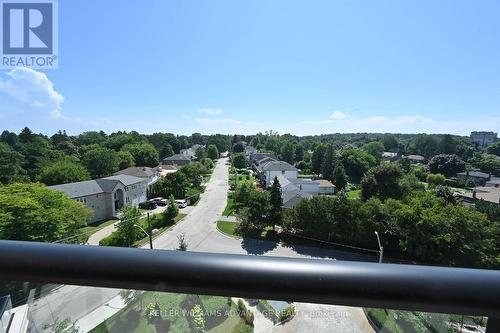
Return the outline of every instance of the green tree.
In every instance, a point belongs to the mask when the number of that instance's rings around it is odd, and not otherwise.
[[[304,147],[300,144],[295,147],[295,159],[294,157],[295,162],[299,162],[304,160]]]
[[[140,210],[136,207],[124,206],[123,211],[123,216],[117,225],[117,237],[123,239],[123,245],[127,247],[132,246],[135,241],[140,237],[141,230],[135,225],[140,225],[139,221],[141,216]]]
[[[490,154],[492,154],[500,157],[500,142],[497,142],[493,144],[489,146],[488,145],[487,152]]]
[[[433,174],[429,173],[431,174],[427,174],[426,180],[428,184],[436,186],[437,185],[443,185],[445,182],[445,176],[441,174]]]
[[[285,161],[288,163],[293,164],[294,160],[295,147],[293,143],[292,142],[287,140],[288,141],[285,141],[281,147],[280,152],[280,156],[281,160]]]
[[[136,132],[126,133],[121,134],[111,135],[105,143],[105,146],[116,151],[123,149],[127,145],[132,145],[145,143],[145,139],[140,135]]]
[[[167,207],[163,213],[163,219],[165,224],[168,225],[173,224],[175,218],[178,214],[179,213],[179,209],[177,204],[173,195],[170,195],[169,200],[169,202]]]
[[[12,149],[7,143],[0,142],[0,182],[4,184],[8,184],[16,180],[25,173],[24,169],[22,167],[24,156]]]
[[[397,149],[399,144],[398,141],[395,136],[390,134],[387,134],[382,137],[382,142],[386,150],[390,150]]]
[[[179,246],[178,244],[177,250],[182,251],[187,251],[188,245],[187,241],[185,239],[185,235],[184,233],[177,235],[178,242]]]
[[[116,155],[118,162],[118,166],[119,170],[122,170],[131,167],[135,165],[135,161],[134,158],[130,152],[126,151],[120,151],[116,153]]]
[[[330,145],[328,145],[325,152],[324,157],[322,164],[322,166],[321,173],[323,178],[331,181],[333,178],[334,164],[333,147]]]
[[[448,177],[455,176],[456,174],[465,170],[465,162],[456,155],[451,155],[441,154],[435,156],[429,161],[428,165],[430,173],[439,173],[444,175]]]
[[[314,149],[311,159],[311,171],[318,175],[321,174],[322,170],[322,166],[327,147],[327,145],[321,144]]]
[[[159,155],[156,149],[153,145],[146,143],[140,144],[127,144],[121,149],[130,153],[133,157],[137,166],[144,166],[153,167],[157,166],[159,162]]]
[[[245,148],[242,142],[237,142],[239,143],[235,143],[232,148],[232,152],[235,153],[243,153],[245,149]]]
[[[244,208],[240,209],[240,216],[241,222],[239,226],[240,232],[244,233],[251,230],[261,230],[266,226],[270,225],[270,212],[271,208],[270,203],[270,196],[269,192],[262,192],[255,189],[250,192],[249,197],[247,204]]]
[[[361,196],[365,201],[375,195],[381,199],[394,198],[399,198],[403,195],[400,181],[404,173],[397,163],[383,163],[371,169],[366,173],[361,182]]]
[[[161,147],[159,151],[160,159],[163,159],[174,155],[175,154],[173,149],[171,145],[167,143],[162,147]]]
[[[347,184],[347,178],[344,167],[341,163],[337,163],[334,170],[333,175],[333,180],[337,190],[339,191],[344,190]]]
[[[275,225],[281,225],[282,219],[282,210],[283,202],[282,197],[281,186],[276,176],[272,184],[270,191],[270,220],[274,230]]]
[[[93,148],[86,151],[83,157],[82,161],[93,178],[97,178],[109,176],[111,174],[118,171],[118,163],[119,163],[116,152],[112,150],[107,148],[100,147],[98,148]]]
[[[361,148],[366,152],[373,156],[374,157],[378,160],[380,160],[385,149],[385,148],[382,142],[378,141],[373,141],[363,145]]]
[[[210,144],[207,149],[207,157],[213,160],[215,160],[219,158],[219,152],[216,145],[212,144]]]
[[[21,240],[45,242],[52,242],[63,239],[68,243],[78,243],[82,241],[79,229],[89,221],[92,215],[92,211],[79,202],[71,199],[61,192],[48,189],[45,185],[38,183],[16,183],[0,187],[0,239]]]
[[[68,159],[64,159],[55,162],[51,164],[44,166],[41,170],[40,179],[44,184],[49,185],[63,184],[67,183],[76,182],[82,181],[90,179],[90,175],[86,168],[79,164]]]
[[[233,162],[234,167],[238,169],[243,169],[247,167],[248,166],[248,162],[244,154],[236,154],[232,156]]]
[[[340,157],[343,165],[347,174],[354,179],[358,180],[362,178],[366,171],[377,164],[376,159],[371,155],[367,153],[360,149],[355,148],[351,148],[342,151]]]
[[[195,156],[197,160],[200,160],[207,157],[206,154],[205,149],[202,145],[201,147],[198,147],[195,152]]]

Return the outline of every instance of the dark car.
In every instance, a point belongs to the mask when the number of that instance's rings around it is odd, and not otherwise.
[[[154,202],[150,200],[140,203],[139,204],[139,208],[151,210],[157,208],[157,204]]]
[[[159,206],[166,206],[168,204],[168,200],[161,197],[157,197],[157,198],[150,199],[149,201],[151,201],[158,205]]]

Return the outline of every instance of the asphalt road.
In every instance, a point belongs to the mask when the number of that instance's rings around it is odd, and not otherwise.
[[[166,249],[171,250],[177,248],[179,235],[184,234],[188,245],[188,251],[280,256],[289,257],[315,258],[349,260],[367,260],[367,257],[346,252],[303,246],[284,246],[268,241],[240,239],[224,235],[217,231],[216,222],[226,206],[228,186],[228,174],[227,157],[218,161],[211,178],[197,205],[193,207],[186,217],[169,231],[161,235],[154,240],[154,248],[159,249]],[[118,290],[114,289],[81,287],[77,286],[64,286],[44,297],[39,298],[32,307],[33,321],[40,330],[45,323],[52,322],[56,317],[61,319],[68,318],[75,321],[83,317],[90,312],[102,306],[118,295]],[[363,314],[361,309],[344,307],[312,304],[297,303],[298,316],[283,326],[276,327],[273,331],[288,332],[311,332],[310,327],[315,332],[373,332]]]

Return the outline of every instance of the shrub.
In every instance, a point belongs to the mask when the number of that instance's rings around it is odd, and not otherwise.
[[[288,319],[294,315],[295,313],[295,308],[292,306],[286,308],[281,312],[280,317],[280,321],[284,321]]]
[[[430,173],[432,174],[428,174],[426,178],[427,183],[431,185],[442,185],[444,184],[446,179],[444,175],[440,174],[434,174]]]
[[[252,312],[246,308],[246,306],[242,300],[240,298],[238,301],[238,311],[241,317],[246,323],[247,324],[253,326],[254,318],[254,316]]]

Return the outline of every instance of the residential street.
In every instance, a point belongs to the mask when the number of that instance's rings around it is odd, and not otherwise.
[[[177,235],[184,234],[188,245],[188,251],[212,252],[310,258],[321,258],[345,260],[361,260],[362,256],[345,252],[301,246],[283,247],[272,242],[256,240],[242,240],[221,234],[216,227],[216,222],[226,206],[228,186],[228,168],[226,164],[227,158],[223,158],[218,161],[211,178],[197,205],[193,207],[186,217],[169,231],[161,235],[154,240],[154,248],[173,250],[178,246]],[[52,317],[77,319],[81,330],[87,330],[118,311],[120,307],[113,308],[109,304],[120,304],[118,290],[69,286],[64,286],[50,294],[37,300],[33,307],[34,320],[38,328],[42,327],[44,323],[52,321]],[[336,306],[297,303],[298,314],[295,318],[283,326],[277,326],[275,330],[281,332],[310,332],[313,326],[315,332],[327,331],[350,332],[373,332],[361,309]]]

